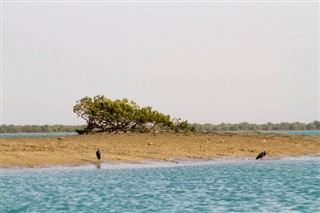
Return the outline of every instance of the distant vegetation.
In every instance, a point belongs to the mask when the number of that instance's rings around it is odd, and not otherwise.
[[[196,131],[287,131],[308,130],[320,130],[320,123],[319,121],[315,121],[307,124],[298,122],[291,123],[285,122],[284,122],[273,124],[275,123],[259,124],[251,124],[247,122],[240,123],[236,124],[222,123],[217,125],[211,124],[199,124],[195,123],[190,126],[194,127]]]
[[[0,133],[49,133],[68,132],[75,132],[75,130],[84,127],[81,125],[1,125],[0,128]]]
[[[139,131],[147,131],[151,129],[157,128],[177,131],[182,130],[192,130],[192,128],[187,121],[183,121],[180,119],[171,119],[170,115],[166,115],[153,109],[149,106],[145,107],[141,107],[134,102],[125,98],[121,100],[118,99],[113,101],[103,96],[97,95],[92,98],[90,97],[85,97],[78,101],[77,103],[73,108],[74,113],[86,121],[87,125],[84,129],[75,130],[80,134],[85,134],[97,132],[132,131],[138,130]]]
[[[245,122],[237,124],[232,124],[222,123],[217,125],[211,124],[198,124],[196,123],[192,124],[188,124],[192,127],[197,131],[216,131],[214,132],[225,131],[287,131],[310,130],[320,130],[320,121],[315,121],[307,124],[298,122],[290,123],[285,122],[274,124],[275,123],[259,124],[252,124]],[[86,125],[0,125],[0,133],[44,133],[67,132],[76,132],[76,130],[82,129],[86,128]]]

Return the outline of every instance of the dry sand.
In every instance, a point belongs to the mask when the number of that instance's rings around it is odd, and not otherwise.
[[[148,160],[166,160],[172,158],[180,158],[184,157],[193,158],[209,158],[223,156],[250,156],[255,157],[260,152],[265,150],[273,156],[290,155],[297,155],[320,154],[320,136],[285,135],[273,134],[228,134],[206,133],[160,133],[156,134],[148,133],[128,133],[124,134],[102,134],[69,136],[59,140],[58,137],[32,137],[10,138],[1,138],[1,167],[21,166],[26,167],[42,166],[46,165],[71,164],[97,163],[97,159],[95,155],[97,148],[100,148],[102,153],[102,161],[125,161]]]

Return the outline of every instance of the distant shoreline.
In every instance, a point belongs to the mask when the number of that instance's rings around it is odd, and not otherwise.
[[[156,134],[148,133],[127,133],[125,134],[106,134],[80,135],[60,137],[27,137],[1,138],[1,168],[16,167],[36,167],[48,165],[65,165],[94,164],[98,163],[95,152],[99,147],[102,152],[102,161],[115,162],[130,162],[148,160],[166,160],[182,158],[198,159],[202,159],[222,157],[250,157],[254,158],[257,154],[264,150],[270,153],[272,157],[283,156],[295,156],[315,154],[320,154],[320,135],[293,135],[271,134],[239,134],[195,133],[160,133]]]
[[[293,122],[290,123],[288,122],[272,123],[270,122],[262,124],[258,124],[245,122],[237,123],[226,123],[214,124],[208,123],[204,124],[194,123],[189,123],[189,126],[194,128],[196,131],[221,132],[231,131],[233,132],[270,131],[320,131],[320,121],[315,120],[315,121],[309,123]],[[47,133],[70,132],[75,132],[80,129],[84,129],[87,125],[65,125],[61,124],[41,125],[22,125],[2,124],[0,127],[0,134],[3,133]]]
[[[8,138],[25,137],[49,137],[72,136],[77,135],[77,133],[68,132],[64,132],[48,133],[40,133],[34,132],[36,133],[0,133],[0,138]]]
[[[278,130],[274,131],[213,131],[207,132],[205,131],[201,132],[201,131],[198,133],[204,133],[223,134],[229,134],[227,133],[236,134],[284,134],[305,135],[320,135],[320,130]],[[23,132],[19,133],[0,133],[0,138],[17,137],[48,137],[71,136],[78,135],[78,133],[74,132],[43,132],[45,133],[37,132]],[[109,134],[107,133],[101,133],[104,134]],[[98,134],[102,134],[100,133],[95,133]]]

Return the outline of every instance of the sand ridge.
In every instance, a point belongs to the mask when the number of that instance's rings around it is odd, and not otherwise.
[[[96,150],[100,147],[103,161],[125,161],[148,160],[166,160],[172,158],[209,158],[223,156],[250,156],[254,157],[260,152],[265,150],[273,156],[286,155],[299,155],[316,154],[320,153],[320,136],[268,134],[242,134],[226,133],[222,134],[214,133],[160,133],[156,134],[150,133],[101,134],[68,136],[62,138],[54,137],[33,137],[1,138],[1,168],[14,166],[31,167],[45,165],[74,164],[95,163],[98,161],[95,155]]]

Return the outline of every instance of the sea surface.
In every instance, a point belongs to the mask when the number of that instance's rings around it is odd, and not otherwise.
[[[308,213],[315,212],[320,212],[320,156],[296,157],[267,158],[263,160],[256,160],[249,158],[223,158],[203,160],[196,160],[184,159],[169,161],[146,161],[127,163],[119,163],[105,162],[94,165],[39,168],[14,168],[1,170],[1,212],[167,212],[304,212]]]
[[[304,130],[302,131],[262,131],[262,133],[269,133],[284,134],[302,135],[320,135],[320,130],[313,130],[307,131],[309,130]]]

